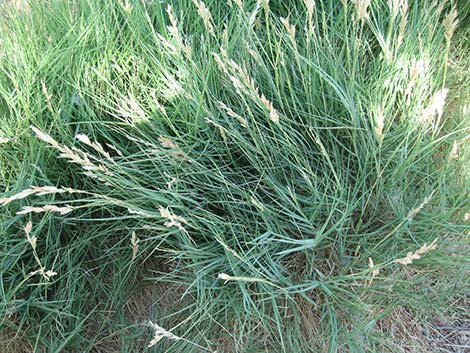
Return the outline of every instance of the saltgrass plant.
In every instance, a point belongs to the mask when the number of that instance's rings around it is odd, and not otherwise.
[[[460,314],[468,300],[468,233],[469,189],[465,141],[469,138],[466,42],[469,28],[457,20],[457,4],[443,1],[199,1],[78,0],[74,1],[33,1],[3,8],[0,39],[0,110],[2,114],[0,162],[2,253],[1,264],[2,324],[0,334],[4,351],[31,350],[42,352],[141,351],[147,346],[157,352],[333,352],[396,351],[410,344],[425,347],[424,333],[412,343],[393,334],[398,312],[406,311],[425,330],[433,317]],[[459,17],[468,19],[468,6],[462,2]]]

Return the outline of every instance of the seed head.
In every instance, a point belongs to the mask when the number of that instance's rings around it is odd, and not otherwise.
[[[149,320],[149,325],[153,328],[154,332],[154,336],[148,346],[149,348],[155,345],[164,338],[166,338],[170,340],[179,340],[180,338],[169,331],[165,329],[150,321]]]
[[[281,21],[286,29],[288,33],[290,39],[294,46],[296,46],[295,37],[296,30],[294,25],[290,23],[288,18],[281,18]]]
[[[355,2],[356,9],[359,19],[363,21],[367,19],[368,19],[369,15],[368,13],[368,9],[370,5],[371,0],[353,0],[354,4]]]
[[[270,120],[275,123],[279,123],[279,115],[277,111],[274,107],[272,102],[267,99],[264,95],[261,95],[260,99],[262,103],[268,110],[270,114]]]
[[[372,277],[377,277],[375,276],[379,275],[380,271],[378,268],[372,271]],[[374,268],[375,265],[371,257],[369,257],[369,268]]]
[[[198,8],[197,9],[198,14],[202,19],[206,28],[210,34],[215,38],[215,34],[213,24],[212,16],[209,10],[206,6],[202,0],[193,0],[194,5]]]
[[[446,15],[443,21],[443,25],[445,29],[445,37],[449,43],[451,39],[459,21],[458,20],[457,18],[458,14],[456,9],[454,8],[451,12]]]

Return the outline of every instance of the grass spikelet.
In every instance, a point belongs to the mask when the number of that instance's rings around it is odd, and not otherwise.
[[[220,70],[226,74],[228,77],[229,73],[228,69],[225,63],[222,59],[217,53],[213,53],[213,56]]]
[[[37,239],[36,236],[31,236],[32,227],[32,223],[33,222],[29,221],[24,228],[24,230],[27,242],[31,245],[32,249],[35,250],[36,248],[37,243]]]
[[[40,275],[47,281],[48,281],[53,277],[57,275],[57,272],[55,272],[51,270],[47,270],[47,271],[43,268],[39,268],[41,269],[32,272],[27,275],[30,277],[36,275]]]
[[[173,47],[174,51],[177,52],[179,51],[184,53],[189,58],[192,52],[191,47],[185,44],[185,43],[178,27],[178,22],[174,13],[172,7],[169,3],[166,10],[170,21],[170,25],[166,27],[169,33],[173,37],[176,42],[176,47]],[[159,36],[160,40],[165,43],[170,44],[161,36]],[[158,105],[159,110],[164,110],[164,108]]]
[[[411,209],[405,218],[410,220],[414,217],[429,203],[432,198],[434,191],[430,193],[431,194],[425,197],[422,203],[415,208]]]
[[[408,2],[408,0],[388,0],[388,4],[390,11],[392,15],[392,19],[395,19],[401,11],[403,14],[405,8],[407,12]]]
[[[31,128],[39,139],[51,145],[55,149],[61,152],[60,157],[67,159],[72,163],[80,165],[84,170],[91,172],[101,172],[109,175],[111,174],[104,165],[96,165],[91,162],[87,154],[83,153],[79,154],[75,152],[71,149],[69,147],[60,145],[57,141],[47,134],[32,126]]]
[[[428,65],[426,61],[423,59],[414,59],[411,66],[410,71],[410,83],[413,82],[422,75],[426,72],[426,69]]]
[[[225,273],[219,273],[217,278],[224,281],[225,284],[230,281],[238,282],[253,283],[263,283],[279,289],[283,289],[282,288],[275,284],[265,279],[261,278],[252,277],[238,276],[232,276]]]
[[[207,117],[205,119],[206,123],[213,126],[217,128],[220,134],[224,141],[227,139],[226,133],[227,135],[227,133],[225,128],[219,124],[213,121],[211,118]]]
[[[413,253],[414,252],[408,252],[406,256],[403,258],[401,258],[393,261],[396,263],[398,263],[405,266],[413,263],[414,260],[416,260],[420,259],[422,255],[432,250],[436,249],[437,245],[437,238],[429,245],[425,244]]]
[[[123,0],[125,1],[120,0],[119,3],[121,6],[124,12],[128,14],[132,14],[131,13],[133,9],[133,5],[128,1],[130,0]]]
[[[149,321],[149,325],[151,326],[154,331],[154,333],[153,337],[148,346],[148,348],[155,346],[158,343],[164,338],[171,340],[179,340],[180,338],[169,331],[159,326],[151,321]]]
[[[177,178],[166,175],[166,176],[170,178],[170,179],[166,184],[166,186],[168,190],[172,190],[175,183],[177,183],[178,179]]]
[[[307,10],[307,20],[308,24],[307,33],[307,41],[311,40],[310,39],[313,35],[314,28],[313,21],[313,16],[315,8],[315,1],[313,0],[304,0],[304,4]]]
[[[31,207],[27,206],[22,208],[22,210],[17,212],[16,214],[21,215],[23,215],[31,213],[36,213],[53,212],[58,213],[61,215],[65,215],[73,211],[75,209],[69,206],[64,207],[60,207],[53,205],[44,205],[46,206],[38,207]]]
[[[401,3],[401,10],[400,8],[401,18],[399,27],[399,31],[397,39],[397,46],[400,47],[402,43],[405,36],[406,29],[408,22],[408,1],[406,0]]]
[[[440,120],[444,111],[444,108],[447,95],[449,90],[447,88],[443,88],[443,89],[438,90],[433,96],[429,105],[423,112],[422,117],[423,117],[423,121],[427,121],[434,116],[437,115],[438,119]]]
[[[382,108],[378,110],[378,111],[376,114],[376,125],[374,130],[376,138],[379,143],[379,145],[381,145],[383,141],[383,137],[384,119],[384,113]]]
[[[131,242],[132,253],[132,257],[131,261],[133,262],[136,258],[138,254],[139,248],[139,244],[140,240],[137,238],[135,230],[133,233],[132,231]]]
[[[407,265],[412,264],[413,261],[416,260],[420,259],[420,255],[416,254],[417,253],[408,252],[406,256],[403,258],[398,259],[393,261],[402,265]]]
[[[371,1],[372,0],[353,0],[354,3],[356,7],[356,11],[359,19],[362,21],[364,21],[368,19],[369,18],[368,9],[370,5]]]
[[[33,186],[9,197],[0,199],[0,206],[6,205],[14,201],[22,199],[32,195],[40,196],[52,194],[73,193],[84,193],[83,191],[71,189],[72,188],[59,188],[52,186],[44,186],[40,187],[36,186]]]
[[[151,215],[145,212],[143,212],[139,210],[135,210],[128,208],[128,210],[129,214],[134,215],[136,215],[144,217],[150,217]]]
[[[309,22],[311,22],[313,17],[315,6],[315,1],[313,0],[304,0],[304,3],[307,10],[307,13]]]
[[[161,136],[159,138],[159,143],[160,141],[162,147],[168,149],[172,150],[171,153],[174,157],[186,157],[186,153],[182,150],[179,147],[175,142],[168,138]]]
[[[287,31],[290,40],[295,49],[297,49],[297,46],[295,38],[296,30],[294,25],[290,23],[288,18],[282,18],[281,16],[281,21]]]
[[[275,123],[279,123],[279,115],[277,111],[274,107],[271,101],[270,101],[263,95],[261,95],[260,98],[261,101],[264,106],[269,112],[270,120]]]
[[[380,271],[377,267],[376,269],[373,269],[371,275],[372,273],[372,277],[375,277],[379,275]],[[370,269],[374,268],[375,266],[375,265],[371,257],[369,257],[369,263],[368,265]]]
[[[184,229],[183,224],[187,224],[188,223],[186,219],[180,216],[174,214],[169,211],[168,207],[165,208],[161,206],[159,210],[161,217],[167,220],[164,224],[167,228],[170,228],[174,226],[181,230],[183,230]]]
[[[243,0],[233,0],[240,10],[243,10]]]
[[[262,0],[262,7],[266,14],[268,14],[270,10],[270,6],[269,2],[271,1],[268,0]]]
[[[238,114],[234,112],[231,108],[225,105],[224,103],[219,101],[219,107],[223,109],[229,116],[234,118],[240,122],[240,123],[243,127],[247,127],[247,120]]]
[[[54,140],[51,136],[43,132],[37,128],[33,126],[31,126],[32,131],[34,132],[39,139],[49,144],[53,147],[57,149],[60,149],[61,147],[58,143],[58,142]]]
[[[258,53],[254,50],[252,48],[248,43],[249,42],[245,42],[245,47],[247,51],[255,61],[256,63],[260,63],[260,57]]]
[[[253,205],[260,210],[263,211],[265,210],[264,206],[256,199],[254,197],[250,197],[250,200]]]
[[[445,30],[445,36],[447,41],[450,42],[459,21],[458,22],[457,15],[458,17],[457,9],[454,8],[453,10],[446,15],[443,21],[443,25]]]
[[[118,148],[111,144],[107,143],[106,142],[106,146],[110,149],[117,153],[120,157],[121,157],[125,156],[123,154]]]
[[[113,162],[113,160],[109,153],[105,151],[103,147],[99,142],[95,141],[92,142],[89,138],[89,137],[84,134],[77,134],[75,137],[76,139],[92,148],[103,156],[110,161]]]
[[[202,0],[193,0],[194,5],[198,8],[197,9],[198,14],[202,19],[206,28],[211,35],[215,38],[215,34],[214,29],[212,16],[209,10],[205,4]]]

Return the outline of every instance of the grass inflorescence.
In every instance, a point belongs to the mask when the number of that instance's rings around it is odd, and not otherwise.
[[[470,213],[468,151],[470,102],[468,28],[470,8],[465,1],[358,0],[352,1],[81,0],[71,1],[31,1],[5,3],[0,16],[0,158],[1,304],[0,349],[6,352],[135,352],[147,349],[159,352],[397,352],[411,346],[429,352],[434,320],[464,319],[468,303]]]

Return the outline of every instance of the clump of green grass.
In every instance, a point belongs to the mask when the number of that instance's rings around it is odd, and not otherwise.
[[[465,216],[470,209],[468,194],[468,89],[458,76],[467,59],[449,67],[449,60],[469,52],[458,31],[468,34],[452,2],[360,1],[166,1],[74,1],[32,1],[16,12],[7,6],[1,20],[0,109],[2,115],[0,160],[2,233],[1,283],[2,345],[11,352],[18,343],[33,351],[139,351],[145,348],[168,352],[216,351],[233,352],[395,351],[400,338],[390,336],[387,323],[404,310],[425,326],[433,315],[451,315],[462,310],[467,294],[469,257],[464,251],[470,228]],[[450,299],[460,304],[450,309]]]

